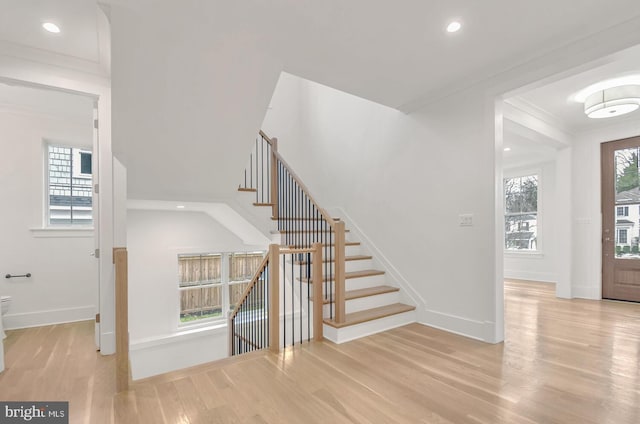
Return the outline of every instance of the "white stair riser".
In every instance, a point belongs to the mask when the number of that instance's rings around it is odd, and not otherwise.
[[[355,278],[350,278],[345,280],[345,288],[347,291],[351,290],[355,290],[367,288],[384,285],[386,284],[386,278],[384,273],[380,275],[374,275],[365,277]]]
[[[366,260],[348,261],[345,262],[345,268],[346,272],[363,271],[366,269],[374,269],[373,262],[370,258]],[[336,265],[332,262],[331,264],[322,264],[322,272],[325,273],[325,265],[328,272],[332,275]],[[306,276],[307,272],[306,264],[302,268],[302,275]]]
[[[402,313],[359,324],[337,329],[328,325],[324,324],[323,329],[324,337],[333,342],[338,344],[353,340],[412,323],[416,322],[416,310]]]
[[[346,303],[346,313],[351,313],[374,308],[385,306],[399,302],[399,295],[398,291],[371,296],[348,300]]]
[[[347,300],[345,305],[346,313],[351,313],[384,306],[400,302],[398,291],[393,292],[359,298],[355,299]],[[324,317],[330,317],[330,305],[326,304],[324,307]]]
[[[380,275],[375,275],[357,278],[350,278],[345,280],[345,291],[353,290],[357,290],[377,286],[386,285],[385,273]],[[323,285],[323,294],[325,289],[324,285],[328,284],[326,281]],[[296,279],[296,285],[299,283]]]

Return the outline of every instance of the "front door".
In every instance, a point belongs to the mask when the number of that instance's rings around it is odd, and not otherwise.
[[[602,192],[602,270],[602,298],[640,302],[640,177],[639,172],[640,136],[601,144]]]

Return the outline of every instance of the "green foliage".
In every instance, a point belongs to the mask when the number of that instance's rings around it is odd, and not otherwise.
[[[617,245],[616,248],[616,255],[619,256],[622,254],[622,247],[621,245]]]
[[[631,251],[631,246],[626,245],[624,246],[623,247],[623,252],[626,253],[630,253]]]
[[[631,253],[636,254],[640,253],[640,250],[638,245],[633,245],[631,248]]]

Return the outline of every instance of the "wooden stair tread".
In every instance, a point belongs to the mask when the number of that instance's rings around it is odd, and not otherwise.
[[[258,207],[269,206],[267,207],[272,207],[275,205],[272,203],[260,203],[256,202],[252,204]]]
[[[240,187],[238,189],[239,192],[253,192],[253,193],[257,192],[257,190],[256,188]]]
[[[366,270],[354,271],[349,272],[345,272],[345,279],[360,278],[371,276],[381,275],[385,274],[385,271],[370,269]],[[324,281],[332,281],[334,278],[333,274],[328,276],[324,276]],[[306,282],[313,283],[312,278],[302,278],[301,281]]]
[[[345,261],[369,260],[373,259],[373,257],[368,255],[355,255],[351,256],[347,256],[345,257]],[[303,260],[299,261],[295,261],[293,262],[297,265],[304,265],[308,264],[306,260]],[[327,258],[323,258],[323,263],[326,262],[335,262],[335,258],[334,258],[330,260]]]
[[[337,323],[333,320],[325,319],[323,323],[335,328],[343,328],[349,326],[371,321],[382,318],[410,311],[415,310],[415,306],[408,305],[400,303],[393,304],[352,313],[345,315],[345,322],[341,323]]]
[[[371,287],[362,289],[346,291],[345,294],[345,300],[350,300],[372,296],[389,293],[400,291],[398,287],[386,286],[375,286]],[[323,304],[327,304],[330,303],[330,299],[324,298],[323,300]],[[335,300],[335,294],[330,298]],[[313,301],[313,297],[311,295],[310,300]]]

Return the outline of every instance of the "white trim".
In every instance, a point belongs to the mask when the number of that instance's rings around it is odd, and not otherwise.
[[[74,322],[91,320],[95,320],[96,309],[95,305],[89,305],[80,307],[22,313],[8,314],[3,317],[4,326],[5,330],[35,327]]]
[[[156,336],[144,338],[131,342],[130,347],[130,351],[137,351],[165,345],[195,338],[213,335],[221,332],[227,335],[227,322],[202,328],[192,329],[166,335]]]
[[[524,250],[504,250],[504,256],[507,257],[523,259],[544,259],[544,254],[542,251]]]
[[[601,287],[597,287],[581,285],[578,286],[574,285],[572,287],[572,298],[578,298],[594,300],[602,300]]]
[[[556,273],[548,272],[539,272],[524,270],[514,270],[504,269],[504,279],[512,279],[534,281],[550,283],[558,283],[558,277]]]
[[[228,342],[227,325],[216,327],[186,331],[142,339],[132,342],[130,346],[130,354],[132,378],[137,380],[168,372],[222,359],[228,356]]]
[[[33,237],[38,238],[94,238],[94,229],[89,227],[80,227],[76,228],[68,227],[48,227],[44,228],[33,228],[29,229]]]
[[[495,343],[493,334],[495,330],[495,323],[490,321],[480,321],[424,308],[421,315],[424,319],[420,323],[425,325],[470,338],[490,343]]]

